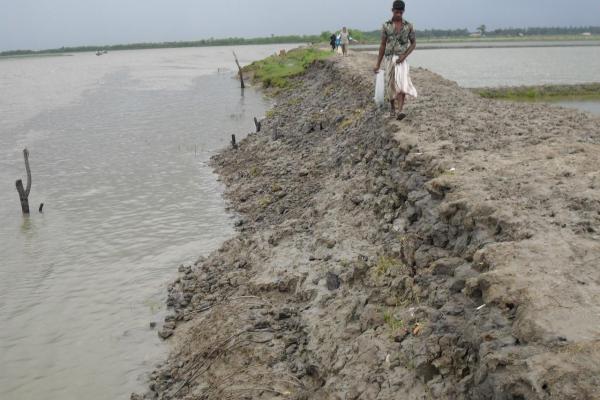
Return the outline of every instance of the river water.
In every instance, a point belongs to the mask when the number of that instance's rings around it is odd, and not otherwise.
[[[113,52],[99,57],[91,53],[72,56],[0,60],[0,322],[0,398],[4,400],[126,399],[132,391],[143,388],[145,376],[168,349],[149,326],[150,321],[162,322],[167,284],[175,276],[178,265],[191,262],[213,250],[233,233],[231,217],[225,212],[221,186],[206,163],[213,152],[227,145],[232,135],[254,130],[253,117],[264,115],[269,103],[259,92],[247,88],[242,95],[238,82],[232,78],[233,58],[230,48],[207,48]],[[25,175],[22,148],[29,148],[33,181],[30,199],[32,215],[23,219],[14,183]],[[237,47],[241,63],[264,57],[288,45]],[[44,202],[43,214],[37,213],[38,205]]]
[[[231,216],[225,213],[221,187],[206,163],[214,152],[228,144],[231,134],[253,131],[252,117],[263,115],[270,103],[250,88],[242,93],[232,75],[233,64],[230,47],[112,52],[106,55],[78,54],[73,56],[0,60],[0,313],[0,396],[2,400],[126,399],[131,391],[143,389],[145,376],[168,350],[148,324],[163,319],[167,283],[175,276],[177,266],[207,254],[233,233]],[[466,86],[481,86],[600,81],[600,55],[597,48],[564,48],[556,50],[494,49],[432,50],[414,53],[413,64],[426,66]],[[22,148],[29,148],[33,179],[30,201],[33,213],[27,218],[22,218],[14,182],[24,175]],[[289,46],[249,46],[235,49],[243,64]],[[45,203],[43,215],[37,212],[37,205]]]

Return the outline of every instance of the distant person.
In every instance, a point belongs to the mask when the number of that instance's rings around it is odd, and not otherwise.
[[[343,27],[341,32],[340,35],[340,43],[342,48],[342,52],[343,56],[347,56],[348,50],[349,45],[351,41],[355,41],[354,40],[350,35],[349,30],[345,27]]]
[[[337,36],[334,34],[333,33],[330,37],[330,46],[332,47],[332,51],[335,51],[336,49]]]
[[[391,115],[399,120],[405,119],[406,114],[402,113],[406,97],[406,95],[417,96],[417,92],[411,81],[409,74],[409,66],[406,60],[416,47],[416,37],[413,25],[403,18],[405,7],[404,1],[394,1],[392,10],[393,16],[391,20],[383,24],[381,42],[376,66],[373,70],[377,73],[381,68],[381,64],[385,56],[386,98],[390,101],[391,109]],[[398,113],[396,116],[396,109]]]

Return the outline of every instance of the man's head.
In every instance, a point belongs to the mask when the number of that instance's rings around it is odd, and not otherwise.
[[[405,10],[405,2],[401,0],[395,0],[393,4],[392,10],[393,14],[393,18],[394,20],[401,19]]]

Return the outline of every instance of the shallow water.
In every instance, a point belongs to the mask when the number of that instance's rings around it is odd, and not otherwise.
[[[556,84],[571,84],[595,82],[600,82],[600,47],[574,47],[522,48],[492,48],[418,50],[411,55],[410,60],[411,66],[418,66],[426,68],[438,73],[464,87],[487,87]]]
[[[440,74],[464,87],[488,87],[557,84],[571,84],[600,82],[600,47],[588,46],[573,46],[569,47],[495,48],[444,49],[416,51],[411,57],[411,64],[429,69]],[[600,115],[600,101],[566,101],[557,104]]]
[[[578,109],[584,111],[600,116],[600,101],[590,100],[588,101],[562,101],[555,103],[550,103],[565,107]]]
[[[232,216],[225,212],[221,187],[206,162],[217,149],[227,145],[232,134],[253,130],[252,117],[263,115],[269,102],[253,89],[242,92],[233,77],[231,48],[208,48],[115,52],[99,57],[88,53],[75,56],[0,60],[0,217],[0,360],[0,399],[126,399],[130,392],[143,387],[145,375],[167,350],[148,323],[163,319],[166,287],[180,263],[189,263],[211,251],[232,234]],[[24,176],[22,148],[29,148],[33,180],[30,203],[33,212],[29,218],[22,218],[14,181]],[[258,59],[288,46],[249,46],[236,49],[242,63]],[[36,211],[42,201],[45,205],[43,215]]]

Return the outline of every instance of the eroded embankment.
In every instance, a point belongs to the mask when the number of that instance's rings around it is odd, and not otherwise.
[[[212,160],[225,185],[233,209],[240,213],[239,234],[210,256],[185,269],[170,291],[169,303],[175,310],[162,329],[167,337],[178,324],[176,349],[168,362],[153,374],[148,398],[225,399],[293,398],[300,399],[598,399],[600,368],[598,241],[600,202],[598,191],[599,121],[585,114],[538,105],[520,106],[481,99],[432,73],[418,69],[414,77],[421,96],[408,106],[409,117],[401,123],[391,121],[372,105],[371,59],[360,54],[343,60],[319,62],[294,82],[294,88],[278,95],[278,104],[263,122],[263,130],[241,142],[238,150],[226,150]]]

